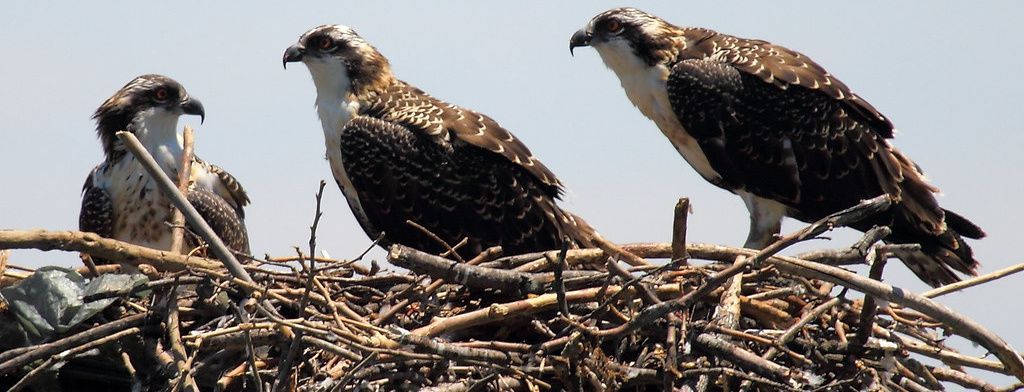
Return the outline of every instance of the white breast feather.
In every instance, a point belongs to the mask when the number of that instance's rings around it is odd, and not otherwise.
[[[607,66],[616,73],[628,98],[643,114],[654,122],[686,161],[704,178],[716,184],[721,177],[712,167],[696,141],[679,122],[668,100],[666,83],[670,70],[664,65],[649,66],[632,53],[632,49],[620,39],[594,45]]]
[[[309,69],[317,89],[317,98],[316,103],[317,111],[324,132],[326,153],[332,172],[348,203],[359,221],[369,224],[369,220],[362,206],[354,186],[346,172],[344,161],[340,146],[342,128],[358,113],[359,107],[358,102],[350,102],[345,99],[351,84],[343,65],[330,61],[312,60],[305,63]]]

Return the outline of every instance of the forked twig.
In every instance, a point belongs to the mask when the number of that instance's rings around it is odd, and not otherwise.
[[[300,315],[304,316],[308,306],[311,292],[314,285],[314,280],[316,272],[315,257],[312,256],[316,254],[316,234],[320,219],[323,213],[321,209],[323,193],[326,183],[323,179],[319,183],[318,190],[315,196],[316,204],[314,219],[310,227],[309,244],[309,250],[308,267],[304,266],[306,274],[306,280],[302,295],[299,301],[299,309]],[[291,365],[301,348],[302,344],[303,331],[299,329],[295,334],[288,349],[284,358],[279,365],[278,370],[278,375],[272,388],[273,391],[279,391],[286,386],[285,380],[291,375],[292,369]]]

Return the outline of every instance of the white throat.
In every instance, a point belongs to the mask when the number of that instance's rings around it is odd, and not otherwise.
[[[632,104],[638,108],[646,116],[662,126],[666,116],[675,119],[671,109],[668,104],[665,85],[669,72],[666,66],[659,64],[651,66],[636,56],[628,43],[620,39],[614,39],[606,42],[597,43],[593,45],[606,65],[615,73]]]
[[[593,47],[599,54],[606,66],[612,70],[620,79],[624,77],[635,77],[640,74],[647,73],[652,67],[635,55],[634,51],[626,41],[619,39],[615,39],[606,42],[594,43]]]
[[[183,147],[181,138],[177,131],[177,124],[180,114],[168,111],[161,108],[151,108],[139,114],[135,120],[135,135],[162,168],[169,174],[173,174],[180,166]]]
[[[351,82],[344,64],[338,61],[311,59],[304,62],[309,70],[317,91],[316,105],[318,115],[321,121],[325,137],[329,139],[336,137],[341,128],[349,122],[358,110],[358,102],[349,102]]]

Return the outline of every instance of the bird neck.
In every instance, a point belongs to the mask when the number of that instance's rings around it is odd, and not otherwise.
[[[133,132],[140,142],[167,174],[172,175],[181,165],[183,146],[181,138],[177,130],[178,114],[159,109],[150,109],[139,114],[133,122],[132,126]]]
[[[379,68],[380,72],[368,73],[355,73],[344,64],[340,62],[328,61],[311,61],[307,63],[309,69],[317,91],[316,105],[318,116],[321,122],[325,137],[328,143],[337,141],[340,131],[353,118],[359,114],[364,99],[380,91],[384,91],[394,80],[387,67]]]

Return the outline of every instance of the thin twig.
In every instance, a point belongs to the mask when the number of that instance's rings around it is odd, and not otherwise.
[[[927,298],[935,298],[943,295],[962,290],[1008,276],[1024,271],[1024,263],[1012,266],[987,274],[936,288],[922,293],[921,296]]]
[[[99,325],[73,335],[65,337],[55,341],[23,349],[13,349],[0,353],[0,376],[4,376],[24,365],[43,358],[50,357],[58,353],[103,337],[119,333],[124,330],[144,326],[147,322],[147,314],[135,314],[104,324]]]
[[[34,368],[23,377],[13,386],[9,390],[9,392],[15,392],[19,391],[30,383],[33,378],[53,365],[58,362],[71,359],[82,353],[129,335],[139,334],[142,331],[137,327],[132,327],[98,339],[87,342],[79,346],[74,347],[51,357],[38,366]]]
[[[553,266],[554,276],[554,281],[553,288],[556,294],[556,298],[559,305],[559,310],[564,317],[571,318],[571,317],[565,295],[565,284],[563,278],[563,271],[565,267],[565,258],[569,247],[570,241],[569,236],[564,236],[562,242],[564,242],[556,260],[550,260]]]
[[[818,318],[827,311],[839,304],[844,300],[842,294],[827,301],[816,307],[806,314],[789,328],[781,335],[776,340],[776,345],[782,347],[789,343],[808,323]],[[775,347],[771,347],[762,357],[766,359],[771,360],[780,351]]]
[[[315,213],[312,225],[310,227],[309,244],[309,249],[308,268],[305,268],[307,278],[304,289],[299,301],[299,312],[303,317],[309,302],[310,294],[314,285],[314,281],[316,268],[315,263],[315,258],[311,256],[316,254],[316,233],[320,219],[322,215],[321,207],[322,203],[322,198],[326,182],[321,180],[315,197],[316,201]],[[281,391],[285,386],[285,381],[291,374],[292,370],[291,365],[301,348],[303,333],[301,330],[296,332],[288,349],[284,358],[281,362],[278,368],[278,375],[272,387],[272,391]]]
[[[461,263],[466,262],[457,251],[456,248],[460,245],[453,246],[425,227],[411,220],[407,220],[406,224],[416,229],[439,244],[446,249],[445,253],[452,256],[457,261]]]
[[[246,356],[247,365],[250,370],[254,385],[256,386],[257,392],[263,392],[263,383],[259,375],[259,367],[255,355],[255,347],[251,336],[248,330],[243,330],[242,333]],[[248,312],[243,306],[247,300],[243,298],[238,304],[232,303],[232,306],[242,323],[250,323]]]

